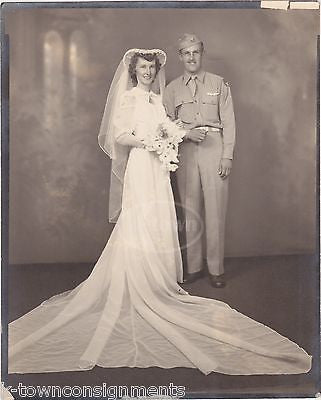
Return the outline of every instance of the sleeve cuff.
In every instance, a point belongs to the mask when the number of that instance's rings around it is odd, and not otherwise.
[[[233,160],[233,149],[228,148],[224,148],[223,151],[222,158],[224,158],[228,159]]]

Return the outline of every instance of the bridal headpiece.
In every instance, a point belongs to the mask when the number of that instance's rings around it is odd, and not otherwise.
[[[105,107],[98,136],[98,142],[103,151],[112,159],[112,171],[110,188],[109,207],[109,218],[110,222],[116,222],[121,208],[121,199],[124,175],[127,163],[128,155],[128,149],[124,146],[117,145],[116,139],[117,128],[115,122],[115,117],[120,108],[121,100],[125,92],[129,90],[133,87],[132,81],[130,77],[128,68],[132,57],[136,54],[142,55],[149,54],[154,54],[158,57],[161,67],[153,84],[152,90],[162,95],[165,87],[165,75],[164,66],[166,62],[166,53],[160,49],[145,49],[133,48],[126,51],[120,62],[116,71],[109,89]],[[126,114],[126,119],[130,120],[130,110]]]
[[[156,54],[159,60],[162,67],[166,64],[166,60],[167,58],[166,54],[163,50],[159,49],[144,49],[132,48],[134,49],[130,49],[124,54],[123,59],[123,63],[128,69],[132,56],[137,53],[140,54]]]

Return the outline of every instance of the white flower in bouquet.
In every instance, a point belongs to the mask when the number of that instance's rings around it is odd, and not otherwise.
[[[182,141],[185,134],[185,131],[172,122],[168,118],[158,125],[156,131],[156,135],[150,135],[148,138],[144,139],[145,148],[149,151],[154,151],[158,156],[163,168],[167,171],[175,171],[178,167],[177,163],[179,162],[178,155],[178,144]]]

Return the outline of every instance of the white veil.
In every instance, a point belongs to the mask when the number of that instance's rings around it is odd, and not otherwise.
[[[153,91],[159,92],[162,97],[165,85],[165,75],[164,66],[166,62],[166,54],[163,50],[157,49],[130,49],[124,55],[115,73],[109,90],[101,124],[98,136],[98,141],[99,145],[102,149],[112,160],[111,175],[109,197],[109,222],[116,222],[121,210],[123,183],[130,148],[117,143],[116,139],[120,134],[125,132],[129,133],[132,129],[132,120],[134,112],[134,104],[123,103],[124,94],[133,87],[129,73],[128,68],[131,58],[135,53],[142,54],[156,54],[160,62],[161,67],[153,84]]]

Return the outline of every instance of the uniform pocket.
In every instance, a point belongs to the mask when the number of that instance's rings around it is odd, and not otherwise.
[[[175,101],[176,117],[182,120],[182,122],[188,123],[192,123],[194,119],[195,113],[194,106],[194,102],[192,99],[179,97],[175,99]]]
[[[212,93],[214,94],[207,94],[203,96],[201,101],[202,105],[202,114],[206,121],[215,122],[219,120],[219,111],[218,113],[219,98],[220,94],[215,92]]]
[[[202,97],[202,103],[208,105],[217,105],[219,101],[219,99],[220,93],[216,92],[211,93],[213,94],[207,94]]]

